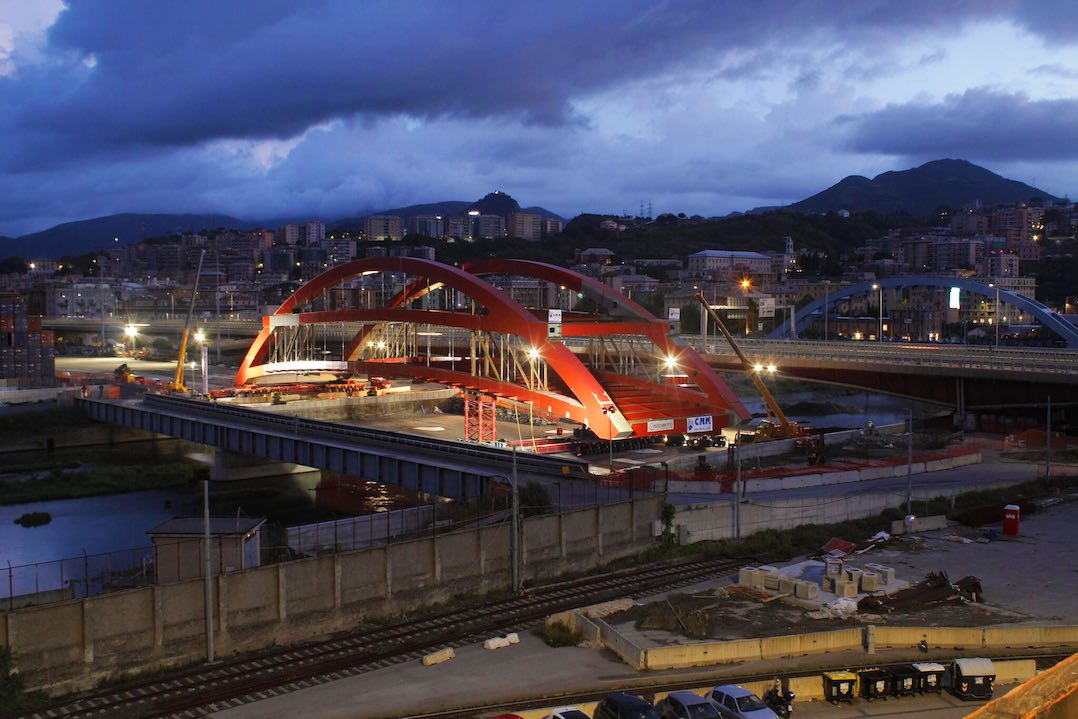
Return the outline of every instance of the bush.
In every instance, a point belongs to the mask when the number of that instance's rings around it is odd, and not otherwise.
[[[52,517],[48,512],[30,512],[22,515],[13,522],[27,528],[45,525],[51,523]]]
[[[577,646],[583,639],[583,635],[578,632],[573,631],[568,625],[562,622],[545,623],[540,631],[542,637],[548,646],[554,647]]]
[[[27,709],[43,702],[46,696],[39,692],[26,693],[22,677],[18,674],[10,647],[0,647],[0,710],[10,710]]]

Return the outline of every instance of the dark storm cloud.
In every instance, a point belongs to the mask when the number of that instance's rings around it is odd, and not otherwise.
[[[545,3],[293,2],[224,3],[213,1],[173,3],[75,2],[60,15],[48,38],[53,61],[0,81],[0,127],[16,134],[35,132],[34,145],[8,149],[7,166],[46,162],[52,157],[92,156],[125,147],[182,146],[220,138],[286,138],[327,119],[361,114],[472,117],[515,114],[531,122],[557,125],[575,120],[569,104],[575,96],[635,77],[676,70],[707,52],[717,71],[752,70],[723,58],[723,52],[744,49],[756,67],[768,57],[753,50],[781,38],[841,28],[843,42],[856,43],[906,27],[938,27],[953,24],[957,15],[990,16],[999,6],[989,1],[957,3],[876,1],[853,3],[820,12],[815,2],[718,3],[702,0],[661,4],[646,0],[588,3],[565,0]]]
[[[1061,161],[1078,159],[1078,99],[1030,100],[1024,93],[1007,94],[985,89],[973,89],[958,95],[949,95],[939,104],[912,103],[888,106],[876,112],[854,117],[847,116],[836,120],[836,125],[845,137],[845,149],[863,153],[879,153],[917,159],[951,156],[980,160],[1014,161],[1019,160]]]

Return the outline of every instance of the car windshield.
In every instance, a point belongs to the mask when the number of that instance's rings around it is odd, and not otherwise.
[[[754,711],[766,708],[766,705],[758,698],[754,695],[749,695],[741,697],[736,700],[740,711],[745,712]]]
[[[719,712],[710,704],[703,703],[685,707],[689,714],[690,719],[720,719]]]
[[[559,716],[563,719],[588,719],[588,716],[584,713],[578,710],[567,710],[569,711],[560,712]]]

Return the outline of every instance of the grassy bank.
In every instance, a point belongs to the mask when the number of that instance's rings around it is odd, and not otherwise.
[[[657,545],[641,555],[614,564],[613,566],[624,566],[692,556],[749,557],[765,561],[781,561],[813,553],[834,536],[855,542],[864,540],[881,530],[889,530],[892,521],[903,519],[906,511],[903,504],[874,516],[831,524],[807,524],[788,530],[765,530],[738,540],[705,541],[683,546],[671,543]],[[925,516],[945,514],[952,518],[959,518],[973,510],[983,507],[999,507],[1012,502],[1023,505],[1023,514],[1032,513],[1032,500],[1059,495],[1063,491],[1078,486],[1078,478],[1064,478],[1040,479],[1003,488],[965,492],[956,496],[953,508],[950,498],[939,497],[927,502],[919,501],[915,503],[915,511]]]
[[[24,481],[0,477],[0,504],[5,505],[78,498],[186,486],[193,480],[194,468],[186,464],[169,463],[163,464],[113,466],[109,465],[97,466],[85,471],[64,471],[56,468],[44,477]]]

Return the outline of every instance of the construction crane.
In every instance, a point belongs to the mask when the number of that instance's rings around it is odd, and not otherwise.
[[[184,328],[182,333],[178,358],[174,381],[165,387],[169,392],[186,393],[187,389],[184,383],[184,376],[187,348],[189,338],[191,322],[193,317],[199,282],[206,249],[202,249],[200,255],[195,280]]]
[[[767,418],[760,423],[754,436],[754,441],[803,437],[814,434],[813,430],[788,419],[775,399],[762,380],[761,375],[765,368],[761,365],[750,361],[738,345],[732,335],[719,316],[710,305],[702,292],[698,292],[696,298],[706,310],[739,359],[745,371],[763,400]]]

